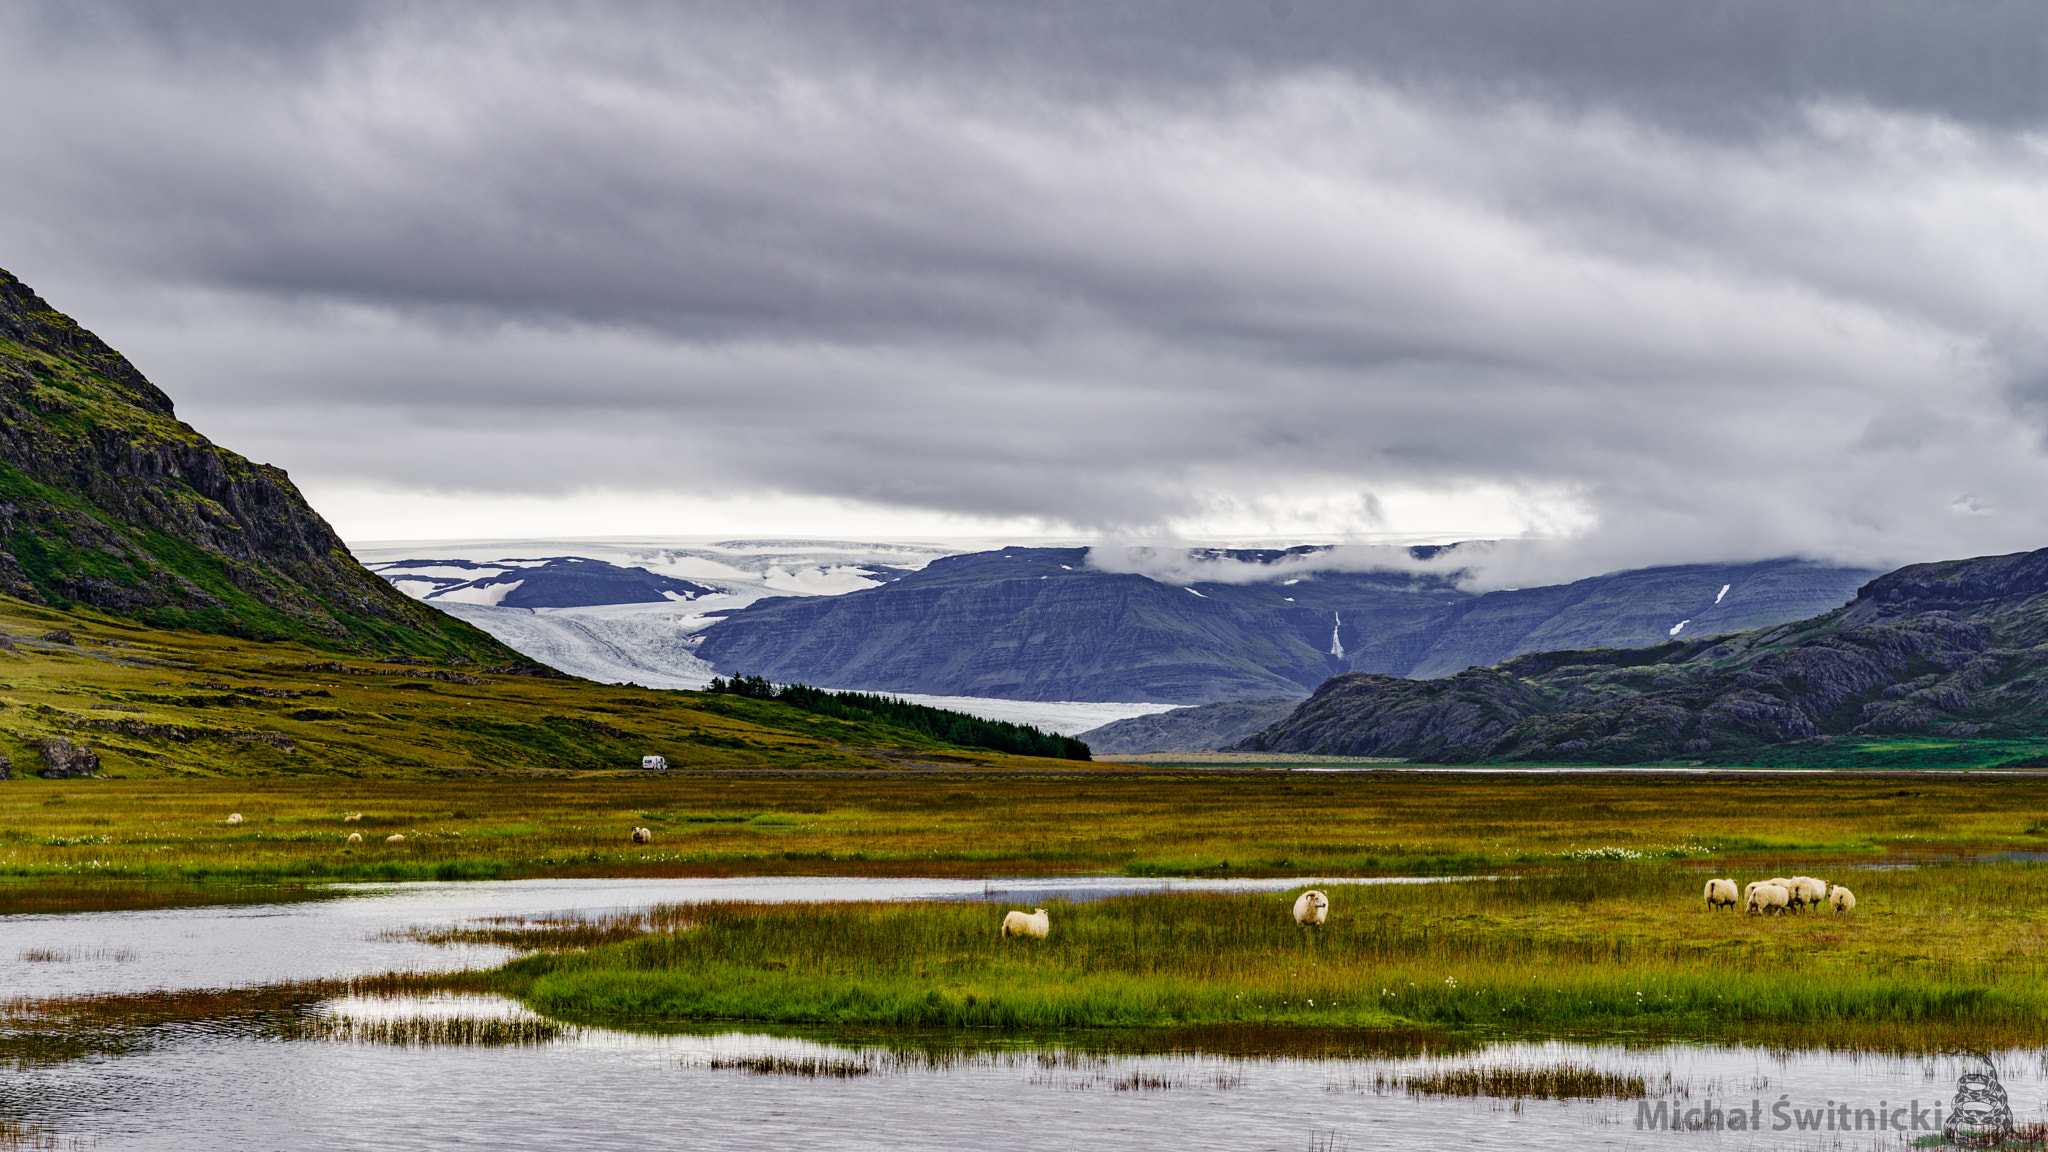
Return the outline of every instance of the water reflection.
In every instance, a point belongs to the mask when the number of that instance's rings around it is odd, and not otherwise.
[[[1945,1101],[1954,1081],[1946,1061],[1686,1046],[1633,1049],[1560,1043],[1495,1045],[1467,1053],[1350,1060],[1261,1059],[1214,1055],[1107,1056],[1074,1049],[965,1048],[939,1053],[771,1036],[749,1031],[667,1036],[579,1027],[544,1045],[493,1047],[271,1041],[200,1031],[133,1056],[26,1071],[0,1083],[0,1108],[102,1149],[367,1149],[758,1148],[951,1150],[997,1146],[1150,1149],[1428,1148],[1625,1149],[1678,1146],[1720,1149],[1899,1148],[1899,1132],[1769,1131],[1773,1103]],[[1409,1094],[1405,1080],[1448,1068],[1578,1064],[1649,1083],[1649,1100],[1447,1098]],[[488,996],[335,1000],[323,1010],[358,1017],[524,1017],[523,1008]],[[1645,1104],[1697,1109],[1757,1108],[1767,1130],[1670,1133],[1637,1128]],[[2019,1114],[2040,1116],[2044,1081],[2039,1054],[2006,1055],[2001,1071]]]
[[[1325,1049],[1304,1049],[1302,1036],[1148,1033],[1150,1049],[1094,1040],[765,1033],[759,1026],[656,1034],[586,1026],[547,1030],[391,1028],[292,1031],[252,1015],[145,1028],[136,1043],[81,1058],[12,1067],[0,1081],[0,1122],[26,1122],[102,1150],[264,1149],[647,1148],[965,1149],[1003,1145],[1100,1149],[1496,1148],[1900,1148],[1901,1132],[1775,1130],[1768,1125],[1780,1100],[1802,1117],[1836,1101],[1856,1108],[1946,1102],[1955,1084],[1954,1061],[1716,1046],[1446,1043],[1441,1036],[1331,1036]],[[1358,882],[1333,879],[1168,881],[1094,877],[1003,881],[780,878],[686,880],[570,880],[358,886],[347,899],[271,905],[0,917],[0,984],[9,998],[220,986],[489,965],[510,954],[503,947],[433,947],[404,937],[403,928],[495,917],[602,916],[691,901],[988,900],[1019,904],[1150,891],[1246,891]],[[1646,1084],[1647,1099],[1518,1100],[1413,1094],[1409,1082],[1435,1072],[1567,1065]],[[328,999],[312,1011],[321,1018],[363,1021],[536,1021],[521,1005],[492,996],[437,995]],[[1699,1110],[1709,1105],[1762,1115],[1765,1131],[1674,1132],[1638,1128],[1648,1105]],[[2048,1114],[2042,1053],[2003,1053],[1998,1071],[2022,1122]],[[420,1037],[526,1037],[513,1043],[418,1043]]]

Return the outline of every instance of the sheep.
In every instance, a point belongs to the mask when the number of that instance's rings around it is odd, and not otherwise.
[[[1709,910],[1724,906],[1732,910],[1738,904],[1738,895],[1734,882],[1730,879],[1711,879],[1706,882],[1704,893],[1705,904]]]
[[[1001,933],[1003,937],[1017,936],[1044,939],[1049,933],[1049,917],[1045,908],[1036,908],[1031,914],[1012,910],[1007,913],[1002,923]]]
[[[1297,924],[1306,927],[1319,927],[1325,923],[1328,915],[1329,901],[1324,892],[1317,890],[1304,891],[1293,904],[1293,917]]]
[[[1801,876],[1792,878],[1792,887],[1788,890],[1795,908],[1805,905],[1818,905],[1826,903],[1829,887],[1826,882],[1810,877]]]
[[[404,834],[394,833],[385,838],[385,843],[399,843],[405,840]]]
[[[346,840],[346,843],[353,844],[357,844],[362,842],[362,835],[358,832],[351,832]]]
[[[1856,899],[1852,892],[1844,886],[1832,885],[1828,888],[1827,901],[1837,913],[1845,912],[1853,910],[1856,904]]]
[[[1748,900],[1747,911],[1759,914],[1767,910],[1775,909],[1782,912],[1789,906],[1790,897],[1788,890],[1780,885],[1768,883],[1759,883],[1751,886]]]
[[[241,825],[244,821],[243,815],[236,813],[232,813],[226,818],[225,823],[229,825]]]
[[[357,822],[361,820],[363,815],[360,811],[343,816],[343,822]]]
[[[632,830],[631,841],[635,844],[646,844],[651,842],[652,834],[650,829],[643,827],[637,827]]]

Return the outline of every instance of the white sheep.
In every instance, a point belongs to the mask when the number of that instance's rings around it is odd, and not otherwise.
[[[244,821],[243,816],[239,813],[231,813],[226,819],[225,823],[231,825],[241,825]]]
[[[1298,925],[1309,927],[1319,927],[1327,921],[1329,901],[1324,892],[1317,890],[1307,890],[1298,897],[1293,906],[1293,917]]]
[[[1704,891],[1704,901],[1709,910],[1724,906],[1733,909],[1738,903],[1738,895],[1734,882],[1730,879],[1709,879],[1706,883]]]
[[[351,832],[347,838],[346,842],[350,844],[357,844],[362,842],[362,835],[358,832]]]
[[[1795,908],[1804,905],[1819,905],[1826,902],[1829,886],[1826,882],[1810,877],[1801,876],[1792,878],[1792,886],[1789,890]]]
[[[1028,914],[1013,910],[1007,913],[1002,923],[1001,934],[1005,937],[1016,936],[1044,939],[1049,933],[1049,917],[1046,909],[1041,907]]]
[[[343,822],[356,822],[362,820],[362,812],[357,812],[343,816]]]
[[[1853,910],[1856,904],[1856,899],[1852,892],[1844,886],[1836,885],[1830,885],[1828,892],[1828,902],[1837,913]]]
[[[1773,909],[1783,912],[1789,905],[1790,895],[1786,887],[1766,882],[1751,885],[1748,899],[1747,912],[1760,913]]]
[[[405,840],[404,834],[394,833],[385,838],[385,843],[399,843]]]
[[[646,844],[651,842],[652,834],[650,829],[643,827],[637,827],[632,830],[631,841],[635,844]]]

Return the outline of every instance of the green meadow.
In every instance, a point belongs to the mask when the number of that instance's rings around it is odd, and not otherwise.
[[[1298,928],[1290,916],[1295,895],[1147,895],[1051,907],[1052,933],[1043,941],[999,937],[1000,907],[977,904],[693,905],[661,910],[640,937],[540,953],[509,964],[482,981],[554,1019],[655,1029],[733,1021],[849,1029],[961,1030],[1048,1038],[1080,1029],[1178,1031],[1289,1030],[1315,1042],[1332,1029],[1473,1039],[1566,1036],[1629,1041],[1706,1040],[1895,1051],[2040,1045],[2048,1036],[2048,873],[2030,865],[1976,864],[1833,875],[1860,891],[1856,911],[1754,916],[1703,908],[1700,871],[1660,864],[1578,867],[1531,875],[1427,884],[1331,887],[1332,919],[1318,931]]]

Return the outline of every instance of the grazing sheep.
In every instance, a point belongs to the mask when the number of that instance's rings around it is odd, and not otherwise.
[[[1049,917],[1046,910],[1042,907],[1029,914],[1014,910],[1007,913],[1002,923],[1001,933],[1005,937],[1016,936],[1044,939],[1049,933]]]
[[[347,838],[346,842],[350,844],[362,843],[362,835],[358,832],[351,832]]]
[[[1705,903],[1709,910],[1724,906],[1732,910],[1738,903],[1738,895],[1734,882],[1730,879],[1711,879],[1706,882],[1704,893]]]
[[[362,820],[362,812],[357,812],[343,816],[343,822],[356,822]]]
[[[225,823],[232,825],[239,825],[243,823],[244,819],[240,813],[231,813],[226,819]]]
[[[1826,902],[1829,886],[1826,882],[1810,877],[1801,876],[1792,878],[1792,886],[1789,890],[1795,910],[1804,905],[1819,905]]]
[[[1768,883],[1752,884],[1748,899],[1747,911],[1753,913],[1761,913],[1767,910],[1783,911],[1789,906],[1790,895],[1787,889],[1779,885]]]
[[[651,842],[652,834],[650,829],[643,827],[637,827],[632,830],[631,841],[635,844],[646,844]]]
[[[1830,885],[1827,896],[1828,902],[1837,913],[1853,910],[1856,904],[1856,899],[1852,892],[1844,886],[1836,885]]]
[[[1319,927],[1326,922],[1330,902],[1324,892],[1317,890],[1310,890],[1302,893],[1293,905],[1293,915],[1297,924],[1307,927]]]
[[[403,842],[405,838],[403,834],[393,833],[385,838],[385,843],[396,843]]]

